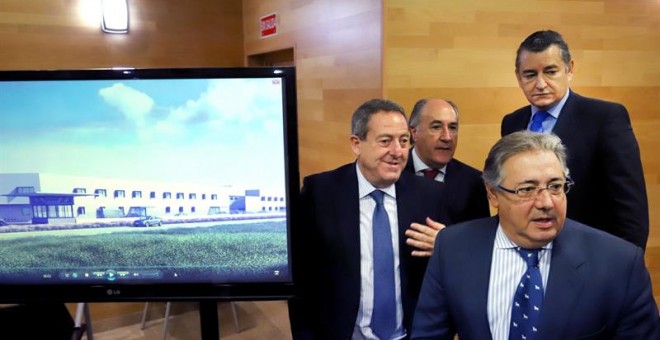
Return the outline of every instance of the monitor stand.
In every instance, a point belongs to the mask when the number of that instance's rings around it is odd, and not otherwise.
[[[220,331],[218,319],[218,305],[216,300],[201,300],[199,303],[200,323],[201,331],[201,340],[220,340]]]

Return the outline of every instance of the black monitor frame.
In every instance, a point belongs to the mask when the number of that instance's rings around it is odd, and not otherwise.
[[[286,210],[288,266],[291,279],[284,282],[231,282],[227,283],[197,282],[159,284],[155,282],[132,284],[123,284],[109,281],[84,284],[52,283],[41,285],[0,282],[0,303],[16,303],[52,301],[57,302],[173,301],[214,300],[262,300],[285,299],[293,295],[294,289],[290,243],[292,224],[297,219],[298,209],[297,199],[299,191],[296,79],[294,67],[253,67],[249,68],[188,68],[142,69],[125,68],[111,69],[11,71],[0,71],[0,82],[18,81],[109,80],[154,79],[259,78],[278,78],[283,82],[282,93],[285,153],[286,193]],[[0,112],[3,105],[0,101]]]

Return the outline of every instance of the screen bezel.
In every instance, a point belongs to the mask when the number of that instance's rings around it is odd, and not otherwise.
[[[286,205],[288,250],[291,279],[285,282],[255,282],[161,284],[157,283],[133,284],[98,283],[82,284],[52,284],[46,285],[22,284],[0,284],[0,303],[16,303],[52,301],[63,302],[108,302],[199,300],[211,299],[216,300],[270,300],[291,298],[294,291],[291,251],[291,237],[292,225],[297,218],[297,197],[299,190],[296,79],[294,67],[246,67],[244,68],[152,68],[148,69],[124,68],[73,70],[46,70],[0,71],[0,81],[32,81],[156,79],[253,78],[280,78],[283,83],[283,127],[285,143]]]

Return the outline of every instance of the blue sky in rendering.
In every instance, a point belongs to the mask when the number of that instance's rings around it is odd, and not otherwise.
[[[192,182],[259,187],[284,187],[284,146],[282,88],[279,78],[241,79],[117,80],[25,82],[0,82],[0,173],[40,172],[84,176]]]

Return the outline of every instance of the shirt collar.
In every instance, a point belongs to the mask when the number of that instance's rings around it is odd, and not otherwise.
[[[508,238],[504,232],[500,223],[498,226],[496,233],[495,239],[495,243],[494,247],[497,249],[509,249],[521,247],[516,244]],[[542,247],[542,249],[553,249],[553,240],[551,242]]]
[[[413,148],[412,151],[413,166],[414,166],[415,173],[418,173],[426,169],[430,169],[430,167],[423,162],[419,156],[416,151],[416,148]],[[439,170],[444,174],[446,174],[446,170],[447,166],[446,164],[441,168],[437,170]]]
[[[380,190],[384,192],[391,197],[396,198],[395,183],[385,188],[377,188],[372,185],[364,176],[361,172],[357,161],[355,165],[356,167],[357,176],[358,180],[359,198],[363,198],[368,195],[375,190]]]
[[[570,92],[570,88],[568,89],[567,89],[566,93],[560,101],[560,102],[556,104],[552,107],[548,109],[544,110],[545,111],[549,113],[550,115],[556,119],[559,117],[561,110],[566,102],[569,96]],[[531,105],[532,109],[532,117],[536,112],[541,111],[537,106]]]

